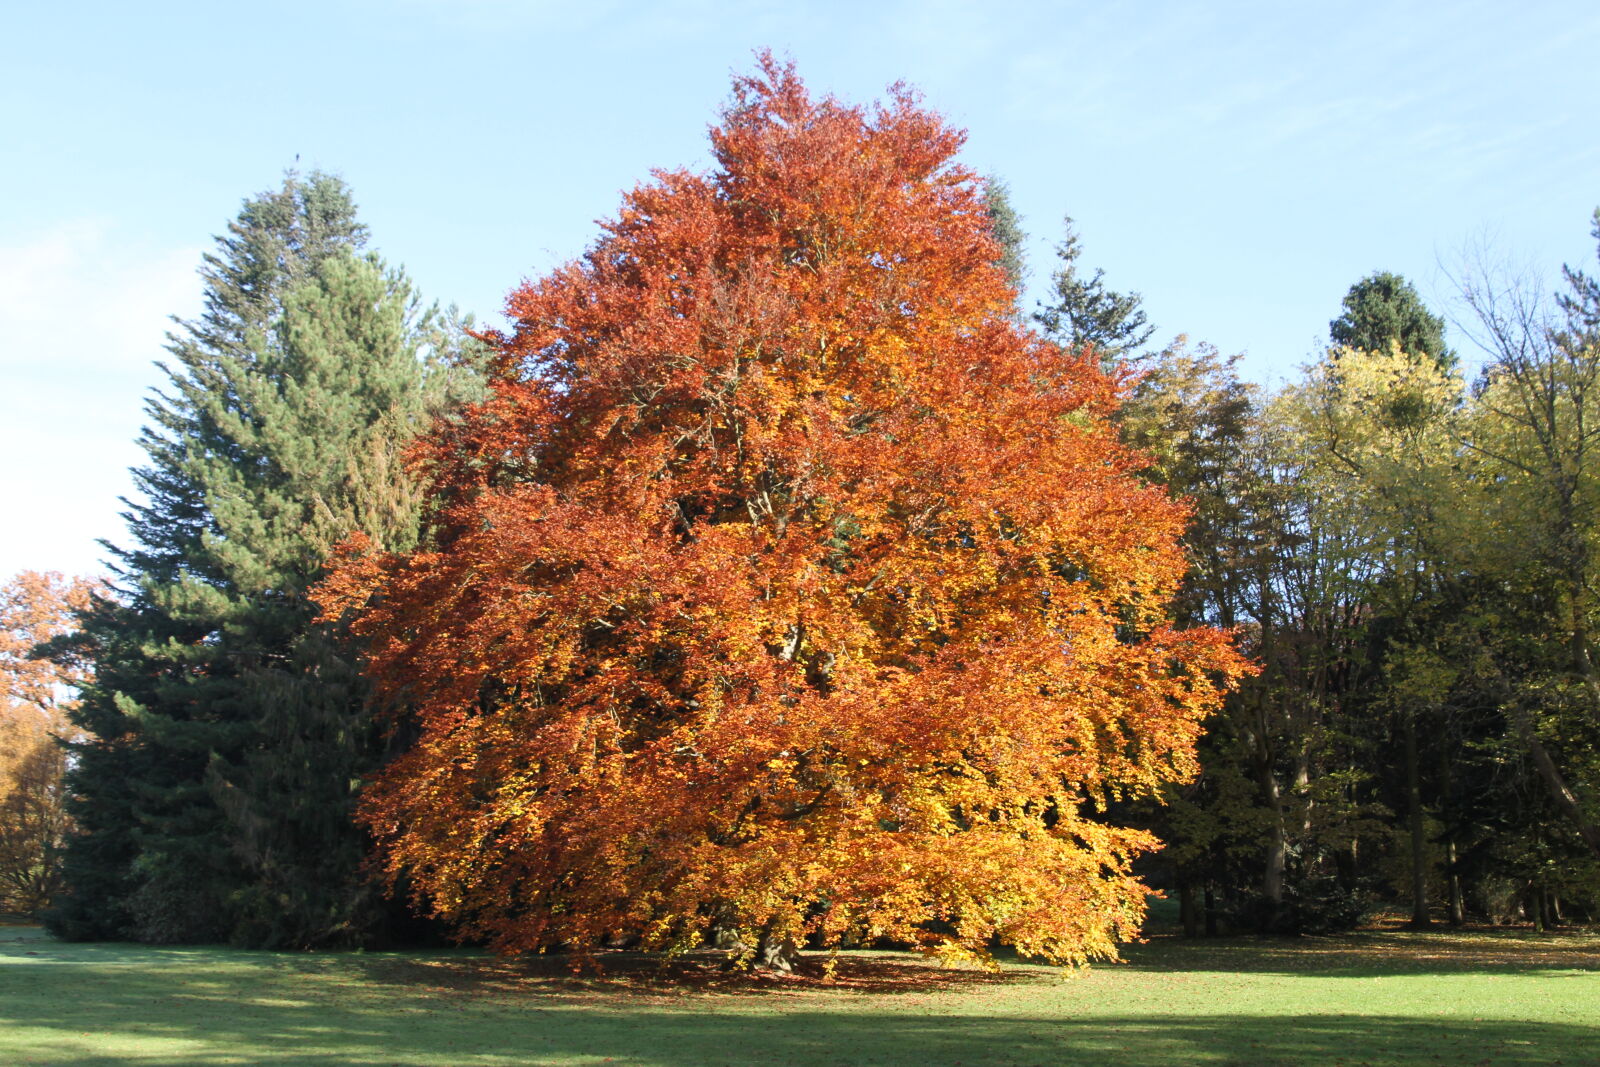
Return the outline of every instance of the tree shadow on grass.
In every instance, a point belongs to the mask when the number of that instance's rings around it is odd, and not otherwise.
[[[792,975],[729,966],[730,953],[708,950],[675,955],[626,951],[598,952],[591,966],[581,966],[575,957],[558,953],[500,957],[472,948],[400,952],[327,952],[308,954],[231,949],[217,946],[153,946],[122,942],[59,943],[36,927],[0,931],[0,956],[23,956],[45,963],[151,967],[228,966],[319,974],[338,968],[350,969],[371,985],[488,996],[571,994],[660,994],[707,993],[742,996],[822,990],[890,994],[952,990],[1030,981],[1030,973],[1014,968],[994,972],[975,967],[946,967],[904,951],[854,951],[833,957],[824,952],[803,953]]]
[[[727,953],[704,951],[672,957],[637,952],[613,952],[597,955],[593,967],[577,969],[573,958],[560,955],[528,955],[506,958],[475,955],[440,956],[372,955],[353,959],[367,980],[375,985],[436,987],[481,996],[535,996],[557,994],[630,994],[679,996],[688,993],[753,996],[828,990],[861,994],[894,994],[950,991],[1031,981],[1035,976],[1018,969],[998,971],[945,967],[902,953],[851,953],[832,958],[823,952],[804,955],[791,975],[731,967]]]
[[[197,1067],[243,1062],[362,1067],[398,1064],[565,1064],[609,1062],[681,1067],[724,1064],[1095,1064],[1100,1067],[1171,1064],[1600,1064],[1600,1028],[1562,1023],[1456,1016],[1251,1013],[1248,1003],[1195,1015],[1160,1010],[1074,1015],[1071,998],[1057,1003],[1037,985],[1012,999],[1007,984],[1037,980],[1037,969],[1019,968],[997,975],[941,969],[886,953],[845,956],[831,991],[814,976],[786,982],[724,974],[661,970],[653,958],[617,953],[606,976],[572,976],[560,958],[504,960],[464,953],[304,955],[62,944],[39,939],[0,943],[0,1062],[65,1064],[156,1063]],[[1270,943],[1250,942],[1221,953],[1236,970]],[[1314,974],[1302,958],[1259,969]],[[713,960],[689,958],[674,966],[712,968]]]
[[[837,1008],[777,1012],[673,1009],[604,1004],[496,1011],[394,1004],[361,1008],[314,1002],[250,1007],[217,1001],[185,1021],[135,1016],[123,1001],[80,1005],[98,1016],[96,1031],[82,1030],[82,1019],[50,1013],[31,1019],[25,1037],[7,1046],[14,1063],[89,1064],[138,1061],[196,1067],[242,1062],[361,1067],[402,1064],[568,1064],[607,1062],[675,1067],[727,1064],[862,1065],[998,1065],[1092,1063],[1100,1067],[1143,1067],[1213,1063],[1242,1065],[1581,1064],[1600,1062],[1600,1031],[1589,1027],[1501,1020],[1467,1023],[1406,1017],[1126,1015],[1083,1019],[1037,1014],[998,1017]]]
[[[319,969],[329,961],[352,960],[375,982],[400,986],[414,981],[489,992],[544,990],[549,992],[687,990],[734,994],[800,989],[812,986],[885,993],[1006,983],[1027,978],[1016,966],[1031,963],[1005,948],[996,953],[1001,972],[939,967],[905,952],[853,952],[841,955],[831,980],[824,973],[826,953],[806,953],[795,977],[723,970],[724,954],[701,951],[670,960],[655,954],[616,951],[599,954],[601,973],[573,973],[571,956],[529,955],[504,959],[470,948],[409,953],[326,953],[307,955],[226,949],[213,946],[154,946],[109,942],[66,944],[51,939],[39,927],[0,927],[0,954],[18,949],[45,957],[93,958],[97,963],[157,966],[228,960],[247,966],[270,960],[276,967]],[[1298,938],[1242,937],[1191,939],[1165,933],[1123,948],[1124,963],[1105,965],[1139,971],[1181,973],[1216,972],[1370,978],[1391,975],[1600,973],[1600,934],[1584,931],[1541,933],[1515,928],[1443,928],[1426,932],[1392,929],[1368,929],[1342,935]]]

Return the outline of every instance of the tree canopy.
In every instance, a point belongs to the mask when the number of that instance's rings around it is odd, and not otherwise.
[[[1368,351],[1387,352],[1392,345],[1413,356],[1430,358],[1442,369],[1447,370],[1454,365],[1456,357],[1446,344],[1444,334],[1445,320],[1428,309],[1412,284],[1401,276],[1388,272],[1376,272],[1353,284],[1343,299],[1341,315],[1329,324],[1330,338],[1334,345]]]
[[[55,573],[23,571],[0,586],[0,911],[34,913],[46,906],[61,887],[61,855],[69,828],[63,779],[67,754],[61,743],[75,735],[69,716],[78,687],[87,680],[87,664],[80,661],[53,662],[36,654],[40,646],[72,630],[75,612],[85,609],[98,583]]]
[[[1090,355],[1062,350],[1017,325],[980,181],[953,160],[964,138],[902,91],[872,110],[809,96],[793,69],[765,58],[712,130],[713,173],[665,172],[631,192],[585,257],[511,293],[515,331],[497,338],[488,399],[426,442],[440,503],[423,552],[383,553],[352,545],[320,597],[369,644],[371,675],[418,742],[385,771],[361,805],[387,869],[460,930],[507,952],[565,946],[584,952],[617,935],[682,949],[717,929],[777,966],[805,939],[897,938],[984,959],[992,937],[1059,962],[1110,954],[1136,927],[1145,896],[1129,865],[1154,839],[1099,816],[1106,801],[1191,774],[1197,725],[1243,666],[1220,631],[1169,626],[1166,607],[1182,574],[1184,509],[1136,475],[1143,462],[1120,445],[1110,422],[1119,388]]]

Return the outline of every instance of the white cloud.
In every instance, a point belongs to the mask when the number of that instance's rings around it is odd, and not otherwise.
[[[195,272],[200,250],[193,248],[151,250],[126,242],[97,220],[67,222],[16,243],[0,244],[0,369],[8,373],[54,365],[68,373],[101,372],[144,375],[152,359],[158,357],[171,314],[191,314],[199,308],[200,282]]]
[[[151,362],[160,357],[170,315],[193,316],[199,310],[198,248],[150,248],[130,240],[98,220],[80,220],[58,225],[0,245],[0,494],[12,519],[0,526],[0,577],[25,568],[89,572],[103,553],[94,542],[98,538],[122,539],[117,497],[132,491],[127,469],[143,458],[133,442],[143,421],[141,401],[159,377]]]

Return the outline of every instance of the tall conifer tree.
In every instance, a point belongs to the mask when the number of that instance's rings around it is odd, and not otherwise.
[[[1104,270],[1097,268],[1090,276],[1080,272],[1078,261],[1082,253],[1080,240],[1069,216],[1064,219],[1062,240],[1055,249],[1061,266],[1052,274],[1050,291],[1032,318],[1048,338],[1069,349],[1093,348],[1104,365],[1109,366],[1131,355],[1148,342],[1155,331],[1142,307],[1142,297],[1138,292],[1121,293],[1107,288],[1104,283]]]
[[[308,946],[366,940],[379,914],[355,873],[365,846],[347,817],[359,780],[380,756],[351,652],[338,634],[313,625],[304,593],[332,544],[355,531],[402,550],[413,545],[422,499],[398,459],[404,441],[420,427],[438,390],[425,371],[432,312],[420,314],[408,280],[362,250],[367,238],[346,185],[333,176],[289,174],[281,188],[250,200],[204,262],[205,312],[170,337],[169,386],[146,404],[151,423],[141,440],[150,462],[134,474],[147,500],[129,505],[133,548],[114,548],[123,594],[88,615],[77,645],[100,670],[82,705],[81,724],[98,738],[80,749],[74,783],[82,832],[68,856],[69,893],[55,924],[67,936]]]

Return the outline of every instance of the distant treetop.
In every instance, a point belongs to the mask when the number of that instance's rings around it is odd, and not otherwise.
[[[1457,355],[1447,347],[1444,336],[1445,319],[1430,312],[1412,284],[1401,276],[1390,272],[1375,272],[1351,286],[1343,300],[1343,313],[1328,325],[1332,344],[1370,351],[1385,351],[1393,341],[1404,351],[1414,356],[1429,356],[1444,370],[1454,366]]]
[[[984,206],[989,216],[993,233],[1003,251],[1000,262],[1010,284],[1020,293],[1026,279],[1027,271],[1023,247],[1027,236],[1021,225],[1021,218],[1011,202],[1009,185],[1001,178],[991,174],[984,184]]]
[[[1142,296],[1137,292],[1121,293],[1105,287],[1103,270],[1098,268],[1088,277],[1079,273],[1077,261],[1081,255],[1080,241],[1073,227],[1073,220],[1069,215],[1063,222],[1063,238],[1055,250],[1061,265],[1052,276],[1050,293],[1032,317],[1052,341],[1072,349],[1088,346],[1096,350],[1102,363],[1108,366],[1130,355],[1147,343],[1155,331],[1142,308]]]

